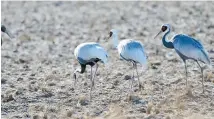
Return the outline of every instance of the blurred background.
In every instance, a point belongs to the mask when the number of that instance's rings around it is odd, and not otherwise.
[[[189,35],[201,41],[205,48],[209,52],[212,62],[214,57],[214,2],[146,2],[142,1],[134,2],[73,2],[68,1],[64,2],[23,2],[1,1],[1,23],[7,27],[16,38],[11,39],[5,34],[1,33],[2,40],[1,55],[1,95],[2,99],[1,110],[2,118],[51,118],[49,119],[60,118],[136,118],[175,118],[213,117],[214,107],[213,98],[214,100],[213,70],[206,70],[205,75],[205,84],[208,94],[201,96],[201,77],[199,67],[193,62],[188,62],[189,72],[188,80],[191,85],[194,97],[190,97],[182,94],[185,90],[184,69],[183,63],[174,51],[166,48],[162,45],[161,36],[155,39],[153,38],[160,30],[162,25],[166,23],[171,24],[173,32],[171,36],[181,33]],[[131,76],[131,65],[126,62],[120,60],[117,52],[112,48],[111,39],[103,40],[108,36],[109,32],[113,28],[119,30],[119,39],[132,38],[141,41],[144,45],[146,52],[149,57],[149,69],[145,72],[141,71],[141,81],[145,84],[145,89],[141,95],[137,90],[131,99],[127,99],[127,95],[129,90],[129,80],[126,80],[127,76]],[[74,56],[74,49],[78,44],[91,41],[100,43],[109,53],[109,61],[106,66],[102,65],[98,70],[98,74],[94,94],[95,99],[92,102],[88,103],[88,93],[90,84],[89,75],[89,71],[83,75],[79,75],[77,83],[78,87],[73,88],[73,72],[79,65]]]

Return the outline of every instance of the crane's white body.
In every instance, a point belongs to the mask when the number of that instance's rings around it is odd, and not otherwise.
[[[114,47],[117,48],[119,54],[121,58],[127,61],[128,61],[132,62],[133,66],[133,67],[136,71],[138,79],[139,90],[140,89],[141,91],[141,87],[142,87],[140,82],[138,70],[137,72],[137,63],[139,63],[144,67],[142,68],[147,69],[147,57],[144,51],[143,44],[142,46],[141,42],[133,40],[134,39],[126,39],[119,42],[119,45],[118,42],[118,37],[117,30],[113,29],[110,32],[110,38],[112,35],[113,39]],[[133,69],[133,79],[131,83],[131,88],[132,90],[132,86],[134,78],[134,72],[135,72]]]
[[[76,60],[77,58],[79,62],[84,64],[85,63],[90,62],[94,59],[97,58],[101,60],[101,62],[105,63],[103,64],[107,63],[107,59],[108,57],[107,53],[104,49],[104,48],[99,45],[98,43],[93,42],[89,42],[87,43],[83,43],[77,46],[74,51],[74,56],[75,54]]]
[[[142,43],[138,41],[136,41],[132,39],[125,39],[120,41],[118,45],[117,42],[118,44],[118,34],[117,30],[113,29],[110,31],[114,34],[112,34],[113,39],[114,47],[116,47],[120,56],[120,58],[121,56],[123,60],[124,59],[128,61],[135,61],[133,62],[139,63],[144,66],[146,67],[147,65],[147,57],[144,51],[144,49]]]
[[[91,82],[90,97],[91,100],[91,93],[92,89],[94,86],[94,81],[98,67],[98,66],[97,62],[100,61],[104,63],[104,64],[107,63],[107,59],[108,57],[107,53],[104,49],[104,48],[99,45],[98,43],[93,42],[89,42],[87,43],[83,43],[77,46],[74,51],[74,54],[76,58],[79,62],[81,66],[81,69],[77,69],[74,71],[74,75],[75,81],[76,83],[76,74],[77,72],[82,73],[84,73],[86,65],[90,65],[91,67],[91,79],[90,77]],[[92,68],[95,64],[96,66],[96,68],[93,76],[92,72]]]
[[[144,51],[143,45],[138,41],[136,41],[132,39],[126,39],[121,41],[120,41],[117,48],[118,48],[118,52],[120,56],[126,60],[129,60],[127,61],[131,60],[141,64],[142,65],[146,65],[147,61],[147,59],[146,55]]]

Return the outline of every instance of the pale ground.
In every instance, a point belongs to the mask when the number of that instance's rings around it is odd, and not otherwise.
[[[197,64],[191,61],[188,62],[188,83],[192,89],[187,93],[185,82],[185,76],[183,63],[174,50],[168,49],[163,46],[161,40],[162,35],[155,39],[153,39],[160,29],[162,24],[167,23],[171,24],[175,33],[184,33],[194,37],[200,40],[209,53],[213,62],[214,58],[214,2],[2,2],[2,23],[8,27],[17,39],[9,39],[6,35],[2,33],[3,43],[1,50],[2,65],[1,74],[1,116],[8,119],[25,118],[41,119],[92,118],[100,119],[104,118],[111,119],[185,119],[208,119],[214,117],[214,69],[209,69],[205,70],[205,94],[202,94],[201,75]],[[144,71],[139,67],[141,73],[140,79],[144,87],[141,94],[138,88],[137,81],[134,82],[134,90],[131,97],[128,97],[130,80],[126,78],[132,75],[131,65],[124,61],[120,60],[116,50],[112,49],[112,45],[110,40],[106,41],[104,39],[112,28],[119,29],[120,39],[131,38],[141,41],[144,45],[146,52],[148,56],[149,64],[148,70]],[[89,102],[89,89],[90,85],[89,74],[90,68],[87,66],[87,73],[82,75],[78,75],[77,87],[73,87],[73,72],[79,65],[75,59],[73,52],[75,48],[78,44],[90,41],[98,42],[108,51],[109,57],[108,65],[99,64],[99,67],[91,102]]]

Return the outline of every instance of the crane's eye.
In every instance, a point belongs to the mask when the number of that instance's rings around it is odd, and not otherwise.
[[[167,26],[162,26],[162,29],[161,27],[162,32],[163,32],[167,30]]]
[[[111,32],[110,30],[109,37],[111,37],[113,33],[112,30]]]

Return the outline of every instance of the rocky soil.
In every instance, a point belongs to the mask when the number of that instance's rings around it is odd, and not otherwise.
[[[1,32],[3,43],[1,49],[1,118],[10,119],[30,118],[37,119],[102,119],[209,119],[214,118],[214,70],[208,68],[204,71],[205,81],[205,93],[202,94],[201,76],[199,68],[196,63],[192,61],[188,61],[188,80],[189,88],[187,89],[185,85],[185,75],[184,64],[175,51],[164,47],[161,40],[163,34],[155,39],[154,36],[160,31],[161,25],[167,23],[171,24],[173,32],[171,36],[180,33],[184,33],[200,40],[209,54],[213,63],[214,61],[214,2],[110,2],[11,2],[3,1],[1,4],[1,23],[7,27],[16,38],[11,39],[6,35]],[[144,44],[145,50],[148,56],[148,68],[145,72],[139,65],[140,79],[145,88],[142,91],[138,90],[137,77],[134,82],[134,88],[130,92],[130,79],[133,70],[130,64],[120,59],[116,50],[112,48],[112,44],[111,39],[105,40],[111,28],[119,29],[119,33],[120,39],[132,38],[140,41]],[[76,87],[74,87],[73,71],[80,66],[74,57],[74,49],[78,44],[91,41],[100,43],[107,51],[109,55],[109,62],[105,65],[100,63],[94,89],[92,94],[93,98],[89,101],[90,77],[90,67],[87,67],[87,72],[82,75],[77,75],[78,79]]]

